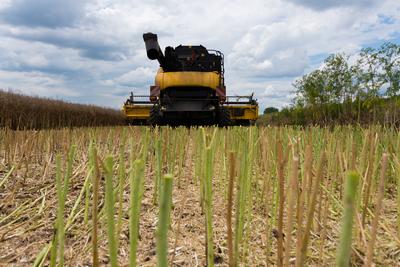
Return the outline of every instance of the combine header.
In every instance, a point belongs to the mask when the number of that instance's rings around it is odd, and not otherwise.
[[[150,87],[150,96],[131,94],[123,106],[123,112],[128,123],[136,125],[146,124],[155,125],[212,125],[216,124],[220,126],[241,125],[251,125],[258,117],[258,102],[253,99],[253,95],[247,96],[226,96],[226,89],[224,79],[224,61],[223,54],[216,50],[209,50],[202,46],[184,46],[180,45],[174,48],[167,46],[164,55],[159,46],[156,34],[146,33],[143,37],[146,47],[148,59],[159,61],[160,67],[155,78],[155,84]]]

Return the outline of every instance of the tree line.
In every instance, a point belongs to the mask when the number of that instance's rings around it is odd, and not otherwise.
[[[332,54],[325,59],[321,67],[297,79],[293,84],[296,95],[291,106],[283,108],[279,113],[269,107],[265,111],[266,115],[261,118],[260,123],[279,124],[298,124],[303,125],[316,124],[320,125],[339,124],[370,124],[374,123],[399,125],[400,119],[400,100],[399,96],[400,90],[400,45],[390,42],[386,42],[378,48],[365,48],[355,55],[350,56],[344,53]]]

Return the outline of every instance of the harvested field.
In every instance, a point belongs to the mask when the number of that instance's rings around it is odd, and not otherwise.
[[[337,259],[341,257],[337,249],[343,234],[343,199],[349,170],[354,170],[359,181],[355,189],[353,205],[355,212],[350,220],[352,233],[350,258],[353,265],[359,266],[370,259],[377,266],[398,266],[400,259],[400,163],[400,139],[397,131],[379,127],[363,128],[349,127],[300,129],[282,127],[182,128],[111,127],[28,131],[0,130],[0,266],[51,266],[56,262],[70,266],[93,266],[97,250],[99,265],[113,265],[117,259],[118,266],[129,266],[132,242],[137,242],[137,266],[156,266],[158,261],[157,240],[160,205],[163,201],[165,185],[164,175],[168,173],[173,177],[172,201],[167,254],[170,266],[206,266],[229,266],[229,261],[240,266],[292,265],[305,266],[334,266]],[[132,188],[141,193],[138,236],[130,235],[134,221],[131,211],[134,205]],[[231,223],[227,223],[230,204],[232,208]],[[228,238],[228,228],[232,228],[232,244]],[[116,250],[117,258],[113,260],[112,250]],[[115,247],[110,246],[110,239],[115,241]],[[94,238],[93,227],[98,230]],[[233,190],[230,198],[230,182]]]

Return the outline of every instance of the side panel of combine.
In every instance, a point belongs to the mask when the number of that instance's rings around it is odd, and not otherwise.
[[[129,104],[125,104],[123,108],[123,112],[127,123],[131,125],[143,125],[147,124],[150,114],[151,105],[147,105]]]
[[[254,105],[248,104],[250,105],[227,105],[226,107],[229,111],[230,117],[233,123],[233,125],[242,125],[244,126],[253,124],[258,118],[258,105]]]
[[[191,71],[171,72],[167,72],[159,71],[156,76],[155,82],[156,86],[159,86],[160,90],[162,90],[173,87],[203,87],[210,88],[215,90],[220,84],[220,74],[213,72],[199,72]]]

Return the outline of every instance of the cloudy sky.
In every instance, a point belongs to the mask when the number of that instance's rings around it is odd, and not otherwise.
[[[147,94],[158,66],[157,62],[146,59],[142,33],[150,31],[158,34],[161,47],[185,44],[201,44],[207,47],[223,51],[225,55],[227,94],[240,95],[254,93],[262,108],[269,106],[281,107],[289,104],[293,96],[291,83],[298,77],[319,66],[325,57],[331,53],[344,52],[351,54],[364,47],[377,47],[385,41],[400,43],[400,1],[396,0],[247,0],[207,0],[203,1],[151,0],[143,1],[121,0],[0,0],[0,88],[17,90],[22,93],[119,108],[132,89],[138,94]]]

